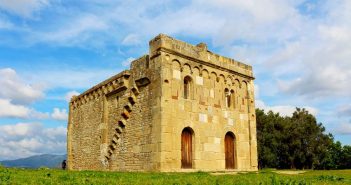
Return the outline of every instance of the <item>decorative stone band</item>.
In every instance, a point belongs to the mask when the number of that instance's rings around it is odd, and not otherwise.
[[[236,61],[233,59],[221,56],[217,54],[211,52],[206,49],[208,48],[202,45],[204,44],[199,44],[198,47],[179,40],[173,38],[163,34],[162,33],[149,42],[150,46],[150,59],[151,59],[161,54],[161,51],[176,55],[196,62],[201,64],[210,66],[216,68],[243,76],[250,79],[254,79],[252,71],[252,67],[243,63]]]
[[[71,105],[73,109],[74,109],[86,103],[103,95],[107,95],[110,93],[127,89],[129,85],[128,80],[130,76],[130,71],[126,70],[102,82],[86,91],[78,96],[73,96],[70,102]]]
[[[156,51],[151,55],[151,59],[161,55],[161,52],[163,52],[174,55],[182,57],[195,62],[201,65],[204,65],[221,70],[222,71],[226,71],[232,74],[246,78],[252,80],[254,80],[253,74],[251,70],[244,69],[233,66],[234,65],[227,66],[228,68],[223,67],[214,63],[210,63],[199,59],[197,58],[190,57],[178,52],[165,48],[158,48],[160,49]]]

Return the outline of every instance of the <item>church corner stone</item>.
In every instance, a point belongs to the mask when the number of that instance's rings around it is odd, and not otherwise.
[[[72,98],[69,104],[69,116],[67,134],[68,169],[73,170],[141,171],[179,172],[184,171],[222,171],[226,170],[243,171],[257,171],[257,163],[256,117],[255,113],[253,76],[252,67],[232,59],[224,57],[209,51],[206,44],[202,43],[195,46],[175,39],[161,33],[149,42],[149,53],[132,62],[129,70],[124,71],[100,83],[81,94]]]

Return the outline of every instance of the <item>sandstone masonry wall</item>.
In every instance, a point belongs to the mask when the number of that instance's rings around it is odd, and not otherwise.
[[[182,171],[181,166],[181,133],[184,128],[189,127],[194,131],[193,156],[193,169],[213,171],[224,170],[225,166],[224,136],[228,132],[234,133],[236,141],[235,146],[236,170],[257,170],[256,118],[255,117],[253,76],[252,75],[251,67],[208,52],[205,45],[193,46],[166,36],[161,35],[150,42],[151,57],[156,57],[161,58],[162,62],[161,72],[162,88],[162,95],[161,99],[162,113],[161,127],[162,131],[161,138],[162,142],[161,149],[161,171]],[[192,80],[191,98],[185,99],[183,94],[184,90],[184,78],[189,76]],[[231,102],[233,105],[228,108],[225,101],[225,88],[234,93]],[[208,60],[212,61],[207,63]]]

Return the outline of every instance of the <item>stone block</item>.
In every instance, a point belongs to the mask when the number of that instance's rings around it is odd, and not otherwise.
[[[219,144],[209,143],[204,143],[204,152],[220,152],[220,146]]]
[[[207,123],[208,122],[208,118],[207,114],[199,113],[199,121],[203,123]]]
[[[179,70],[175,70],[174,68],[173,73],[173,78],[179,80],[181,79],[181,72]]]
[[[203,77],[197,76],[196,77],[196,84],[199,85],[203,85]]]
[[[228,125],[233,126],[234,124],[234,120],[230,118],[228,118]]]

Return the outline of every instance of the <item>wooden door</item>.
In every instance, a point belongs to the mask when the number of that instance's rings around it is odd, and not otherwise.
[[[185,128],[182,133],[181,140],[181,167],[184,168],[192,168],[192,132],[190,129],[186,128]]]
[[[229,133],[228,132],[225,136],[225,165],[226,169],[234,169],[235,167],[235,155],[234,142],[234,138],[233,134]]]

